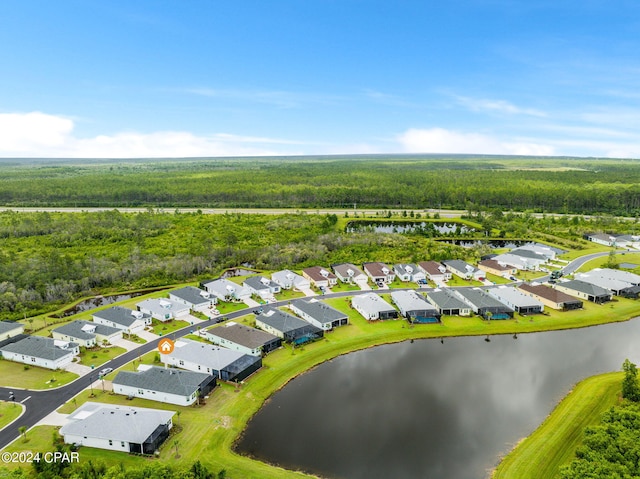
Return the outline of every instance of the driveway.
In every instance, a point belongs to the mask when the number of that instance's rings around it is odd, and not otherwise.
[[[356,280],[355,282],[358,287],[362,290],[370,290],[372,289],[367,280]]]
[[[139,337],[149,342],[156,340],[156,339],[160,337],[151,331],[143,330],[137,334]]]
[[[63,414],[53,411],[48,415],[38,422],[36,425],[39,426],[45,425],[50,426],[63,426],[67,424],[68,420],[68,414]]]
[[[68,371],[80,375],[78,376],[83,376],[88,374],[92,371],[91,367],[80,364],[81,363],[72,362],[64,368],[64,369]]]
[[[298,288],[299,291],[305,294],[305,296],[309,297],[311,296],[315,296],[318,294],[309,288]]]
[[[249,307],[259,307],[260,305],[259,303],[251,298],[248,298],[244,300],[244,303]]]
[[[111,344],[115,346],[121,347],[128,351],[130,351],[138,347],[140,345],[137,343],[135,343],[131,341],[130,341],[123,338],[111,341]]]

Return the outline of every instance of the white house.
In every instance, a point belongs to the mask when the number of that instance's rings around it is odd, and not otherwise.
[[[480,280],[485,277],[485,273],[481,270],[461,260],[445,260],[441,263],[443,263],[449,271],[462,279],[471,280]]]
[[[67,417],[67,423],[59,431],[64,439],[65,443],[129,453],[152,455],[166,439],[172,426],[172,420],[175,411],[158,410],[154,409],[112,405],[86,402]]]
[[[363,269],[366,274],[375,282],[392,283],[395,279],[396,275],[392,268],[384,263],[380,262],[367,262],[363,264]]]
[[[452,278],[452,273],[442,264],[438,262],[434,261],[426,261],[418,263],[418,267],[426,274],[427,278],[435,282],[442,283],[448,281]]]
[[[296,314],[308,322],[317,327],[326,331],[330,330],[336,327],[348,324],[348,316],[323,302],[313,298],[311,299],[300,299],[292,301],[289,307]]]
[[[338,280],[336,275],[327,269],[320,266],[315,266],[313,267],[305,268],[302,272],[303,277],[307,279],[314,285],[319,288],[321,287],[325,288],[329,288],[336,285]]]
[[[244,301],[251,297],[251,292],[245,287],[224,278],[220,278],[203,284],[203,287],[216,298],[221,301]]]
[[[414,290],[409,291],[400,290],[391,292],[391,297],[393,302],[398,308],[402,316],[409,320],[412,323],[434,323],[440,321],[441,315],[438,310],[421,295]]]
[[[398,311],[383,299],[377,293],[367,293],[363,294],[352,296],[351,302],[352,306],[367,320],[377,320],[394,319],[398,317]]]
[[[501,287],[492,288],[487,291],[489,295],[495,298],[515,311],[521,314],[531,314],[542,313],[544,309],[544,304],[540,301],[530,295],[526,294],[519,289],[511,286],[499,286]]]
[[[368,278],[366,274],[356,266],[350,263],[333,264],[332,267],[335,274],[340,281],[344,283],[355,284],[367,284]]]
[[[63,368],[71,363],[73,359],[79,352],[79,348],[78,344],[37,336],[27,336],[17,341],[5,345],[0,348],[0,354],[4,359],[54,370]]]
[[[192,311],[203,312],[212,308],[217,302],[217,298],[206,291],[192,286],[185,286],[185,287],[169,292],[169,299],[177,303],[183,304],[189,307]]]
[[[23,333],[25,328],[24,324],[17,322],[0,321],[0,341],[5,340]]]
[[[132,397],[137,397],[182,406],[187,406],[196,402],[198,398],[208,395],[216,385],[216,378],[210,374],[181,370],[173,368],[165,368],[146,365],[140,365],[138,372],[122,371],[118,373],[112,382],[114,393]]]
[[[137,304],[138,310],[145,314],[151,315],[155,319],[162,322],[183,318],[188,315],[190,311],[190,307],[184,303],[176,302],[166,298],[149,298]]]
[[[243,286],[249,290],[252,294],[256,294],[265,301],[275,301],[274,295],[281,292],[281,287],[279,284],[272,280],[263,276],[255,276],[247,278],[243,283]]]
[[[271,277],[274,282],[281,286],[282,289],[294,289],[301,290],[310,288],[310,281],[304,277],[300,275],[289,270],[283,270],[273,273],[272,273]]]
[[[254,328],[232,322],[227,322],[222,325],[214,327],[204,332],[204,337],[208,340],[217,345],[246,354],[254,356],[260,356],[280,347],[283,343],[281,338],[267,332]]]
[[[134,311],[130,309],[119,306],[114,306],[109,308],[93,313],[92,318],[93,322],[104,325],[120,329],[125,333],[130,334],[137,334],[145,329],[145,327],[151,324],[152,316],[139,311]]]
[[[413,282],[418,283],[426,281],[426,274],[414,264],[395,264],[393,269],[396,275],[400,281],[405,282]]]
[[[122,330],[117,328],[82,320],[77,320],[52,330],[53,338],[61,341],[74,342],[84,347],[92,347],[101,344],[105,342],[112,343],[117,340],[122,339]]]

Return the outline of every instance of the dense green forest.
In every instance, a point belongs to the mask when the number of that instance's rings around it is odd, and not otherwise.
[[[593,479],[610,478],[631,479],[640,477],[640,386],[638,382],[636,365],[627,360],[622,366],[625,374],[622,386],[623,403],[613,407],[604,414],[600,425],[585,428],[583,442],[576,452],[576,458],[569,464],[563,467],[559,475],[559,479]]]
[[[640,162],[632,160],[549,158],[482,157],[386,156],[374,155],[370,157],[324,157],[163,160],[74,160],[6,160],[0,163],[0,205],[17,206],[67,206],[76,207],[109,206],[194,207],[234,207],[341,208],[354,206],[372,208],[442,208],[465,209],[470,205],[507,210],[588,214],[601,213],[634,216],[640,213]]]
[[[488,252],[486,246],[463,248],[433,238],[433,228],[423,228],[414,233],[376,233],[366,229],[360,232],[345,232],[345,223],[365,218],[339,218],[335,215],[306,214],[264,215],[231,213],[218,215],[191,213],[162,213],[152,210],[142,213],[125,213],[112,210],[92,213],[34,213],[0,212],[0,313],[3,319],[17,319],[53,310],[81,296],[165,285],[216,277],[227,268],[241,266],[264,270],[292,269],[343,262],[361,263],[366,261],[413,262],[431,259],[477,259]],[[580,239],[582,232],[603,231],[635,232],[636,223],[606,216],[586,220],[581,216],[536,218],[531,215],[504,214],[497,210],[489,212],[473,211],[472,221],[480,227],[457,237],[482,238],[490,234],[501,237],[546,240],[573,249],[588,244]],[[399,213],[392,221],[412,220],[407,213]]]

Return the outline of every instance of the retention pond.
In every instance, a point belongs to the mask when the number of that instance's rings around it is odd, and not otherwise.
[[[516,443],[535,429],[578,381],[592,375],[620,369],[625,357],[636,363],[640,360],[637,339],[640,335],[640,319],[583,329],[512,336],[472,337],[420,340],[380,346],[336,358],[295,379],[272,397],[252,420],[238,445],[238,451],[290,469],[299,469],[330,478],[357,478],[482,479]]]

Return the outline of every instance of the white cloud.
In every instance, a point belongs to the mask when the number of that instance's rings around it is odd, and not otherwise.
[[[489,112],[513,115],[523,115],[539,117],[545,117],[548,115],[545,112],[535,109],[519,107],[511,103],[504,100],[483,99],[479,99],[461,96],[455,96],[455,97],[459,104],[473,111],[482,112]]]
[[[50,157],[73,158],[126,158],[149,157],[228,156],[250,156],[296,154],[301,154],[301,151],[278,151],[273,145],[294,145],[299,143],[279,139],[243,136],[221,133],[204,136],[199,136],[183,131],[164,131],[148,133],[124,132],[111,135],[101,135],[90,138],[79,138],[73,135],[74,122],[70,119],[38,112],[0,114],[0,157]]]
[[[532,142],[510,141],[503,141],[491,136],[478,133],[468,133],[438,128],[430,129],[409,129],[396,138],[405,152],[414,153],[440,153],[463,154],[494,154],[517,155],[530,155],[551,156],[555,154],[554,148],[550,145]]]

